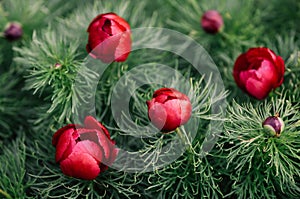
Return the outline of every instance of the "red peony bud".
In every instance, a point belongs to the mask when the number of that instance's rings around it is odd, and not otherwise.
[[[7,40],[12,41],[18,40],[18,39],[22,37],[23,31],[21,25],[18,23],[12,23],[8,24],[4,32],[4,36]]]
[[[277,115],[275,116],[271,116],[266,119],[263,123],[263,125],[264,129],[265,129],[272,135],[276,135],[276,137],[279,137],[281,133],[284,129],[285,126],[283,120]]]
[[[201,21],[201,25],[205,32],[212,34],[216,34],[217,33],[221,30],[224,25],[222,17],[218,11],[214,10],[207,10],[202,16]]]
[[[234,65],[233,71],[233,75],[236,82],[239,87],[247,93],[252,96],[260,100],[261,100],[267,97],[270,91],[280,86],[283,82],[285,67],[283,59],[275,54],[272,50],[264,47],[259,47],[257,48],[250,48],[247,52],[240,55],[237,59]]]
[[[88,40],[88,44],[86,45],[86,49],[89,54],[94,58],[99,59],[104,62],[107,63],[114,61],[119,62],[124,62],[127,58],[130,52],[131,48],[131,37],[130,26],[125,20],[114,13],[105,13],[107,14],[102,14],[93,19],[89,26],[87,31],[89,34]]]
[[[173,131],[174,130],[181,125],[185,124],[189,119],[191,115],[192,108],[191,103],[188,97],[184,94],[172,88],[162,88],[156,91],[155,91],[153,95],[153,99],[147,101],[148,109],[148,116],[154,126],[155,126],[162,131],[165,132]]]
[[[118,151],[115,147],[115,142],[111,140],[110,135],[106,128],[94,118],[90,116],[86,116],[83,126],[71,124],[61,128],[54,134],[52,139],[52,143],[56,148],[56,157],[55,155],[56,162],[60,163],[61,170],[65,175],[70,176],[77,178],[89,180],[93,180],[97,177],[99,173],[105,171],[114,161],[117,155]]]

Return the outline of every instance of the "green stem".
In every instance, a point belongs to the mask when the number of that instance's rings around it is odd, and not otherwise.
[[[185,145],[186,143],[186,142],[185,138],[182,133],[179,127],[175,129],[177,130],[176,131],[181,140]]]
[[[4,195],[6,198],[11,199],[13,198],[6,192],[1,189],[0,190],[0,194]]]
[[[193,148],[188,136],[187,135],[185,131],[182,132],[179,127],[178,129],[177,127],[176,131],[181,140],[184,144],[184,146],[186,150],[188,158],[188,160],[192,165],[193,161],[193,154],[197,154],[196,153]]]
[[[189,150],[191,150],[192,149],[192,145],[186,133],[184,131],[184,133],[179,129],[181,128],[177,128],[176,131],[178,135],[184,144],[189,146],[188,149]]]

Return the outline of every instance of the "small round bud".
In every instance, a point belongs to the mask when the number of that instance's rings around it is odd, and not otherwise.
[[[18,40],[18,39],[22,37],[23,31],[21,25],[18,23],[9,23],[6,27],[5,31],[4,32],[4,36],[7,40],[12,41]]]
[[[219,32],[220,32],[224,25],[223,19],[219,12],[215,10],[207,10],[202,16],[201,21],[201,25],[204,31],[210,34],[215,34]]]
[[[58,63],[57,62],[54,66],[55,69],[60,69],[62,66],[62,64]]]
[[[284,125],[285,126],[283,121],[279,116],[277,113],[275,116],[271,116],[267,118],[266,119],[263,123],[263,128],[268,131],[271,135],[278,137],[279,137],[281,133],[284,129]]]

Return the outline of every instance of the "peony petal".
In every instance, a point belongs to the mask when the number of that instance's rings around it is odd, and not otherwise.
[[[96,43],[97,41],[93,43],[90,41],[88,42],[94,44],[94,48],[93,46],[90,47],[93,47],[92,54],[93,54],[102,61],[106,63],[109,63],[114,61],[115,59],[115,52],[120,42],[121,36],[123,34],[119,34],[111,36],[110,36],[100,43]]]
[[[275,53],[271,50],[267,48],[263,47],[259,47],[257,48],[250,48],[246,53],[247,58],[248,62],[255,62],[253,61],[259,59],[264,60],[268,60],[274,63],[275,65],[276,57]]]
[[[126,60],[131,50],[131,42],[132,44],[131,37],[131,33],[128,31],[121,33],[121,36],[119,44],[115,52],[115,61],[120,62],[122,62]]]
[[[243,71],[247,70],[247,69],[249,65],[249,64],[246,58],[246,54],[244,53],[242,54],[236,59],[233,70],[233,74],[235,81],[239,87],[243,89],[244,91],[245,87],[244,80],[242,80],[240,79],[240,75],[241,71]]]
[[[110,139],[101,131],[97,131],[98,141],[104,152],[104,155],[106,159],[109,159],[111,155],[111,149],[113,145]]]
[[[246,83],[246,89],[249,94],[258,99],[261,100],[267,97],[269,93],[271,90],[270,85],[269,85],[258,80],[253,78],[249,78],[247,82]]]
[[[75,130],[71,128],[66,130],[60,135],[56,147],[56,153],[55,158],[57,163],[58,162],[67,158],[72,151],[74,147],[76,144],[76,140],[79,136]]]
[[[107,162],[104,162],[105,164],[109,166],[112,165],[116,158],[119,152],[119,149],[114,147],[116,146],[113,144],[114,145],[110,145],[112,146],[111,151],[111,155],[109,159],[108,158]]]
[[[92,52],[94,55],[103,54],[103,48],[105,48],[105,44],[107,45],[107,43],[102,43],[109,38],[110,38],[109,34],[101,30],[102,31],[92,31],[89,33],[88,42],[88,52]]]
[[[163,105],[165,110],[166,110],[167,114],[167,119],[166,123],[163,128],[163,130],[170,131],[174,130],[181,125],[181,118],[182,112],[181,100],[177,99],[172,99],[174,100],[169,100],[164,103]]]
[[[120,34],[126,31],[126,28],[119,24],[118,21],[114,20],[111,20],[111,27],[110,25],[112,35],[115,35]]]
[[[277,81],[276,87],[280,86],[283,82],[284,78],[285,67],[284,60],[279,56],[277,56],[276,59],[276,63],[278,75],[279,79],[278,77],[278,83]]]
[[[118,23],[118,25],[124,28],[124,32],[126,30],[130,30],[130,26],[127,21],[114,13],[106,13],[108,14],[104,14],[103,16],[108,19],[112,20]]]
[[[239,56],[238,57],[235,62],[234,67],[233,69],[234,73],[239,73],[241,71],[247,70],[249,65],[251,64],[247,61],[247,58],[246,53],[244,53]]]
[[[167,119],[167,111],[165,109],[164,105],[160,103],[154,103],[148,110],[148,115],[150,120],[156,128],[160,129],[161,130],[165,126]]]
[[[258,70],[261,66],[261,65],[264,60],[265,59],[253,59],[253,60],[249,65],[247,70],[253,70],[251,69]]]
[[[100,163],[100,168],[101,172],[107,170],[109,165],[110,166],[111,166],[115,160],[118,154],[119,150],[117,148],[112,148],[111,151],[111,155],[109,159],[104,161],[102,161],[101,165]],[[114,145],[112,146],[114,147]]]
[[[112,34],[112,29],[111,24],[112,24],[111,20],[107,19],[106,19],[102,27],[102,31],[106,33],[111,36],[113,33]]]
[[[262,79],[262,83],[265,83],[271,85],[272,89],[273,87],[274,89],[277,84],[278,80],[278,74],[275,65],[271,62],[267,60],[263,60],[261,64],[261,66],[257,71],[257,73],[261,75]]]
[[[150,109],[155,103],[155,98],[152,99],[147,101],[146,102],[148,109]]]
[[[97,129],[82,129],[78,130],[78,132],[80,134],[80,138],[83,142],[83,140],[88,140],[93,142],[97,144],[103,152],[105,158],[108,159],[110,156],[111,151],[110,150],[112,143],[111,139],[106,136],[102,131],[98,131]]]
[[[94,30],[100,31],[102,27],[105,23],[105,22],[107,19],[106,17],[102,17],[106,14],[101,14],[97,16],[96,16],[92,21],[89,26],[87,30],[87,32],[92,33],[90,32],[96,31]]]
[[[77,125],[78,126],[80,125],[70,124],[61,128],[53,135],[52,140],[52,145],[55,146],[56,146],[60,137],[66,130],[71,129],[75,129]]]
[[[174,99],[178,99],[189,100],[189,98],[184,94],[175,89],[171,88],[162,88],[157,90],[156,90],[153,95],[153,98],[155,98],[157,102],[161,102],[162,103],[166,101],[167,100]],[[163,99],[158,99],[161,98]]]
[[[186,123],[187,123],[191,116],[192,111],[192,107],[190,101],[188,100],[189,101],[185,100],[181,100],[180,103],[181,114],[180,117],[181,120],[180,125],[182,125]]]
[[[163,93],[159,95],[154,98],[153,98],[155,102],[159,103],[163,103],[168,100],[168,95],[167,94],[163,94]],[[173,100],[175,97],[174,95]]]
[[[103,152],[100,148],[100,146],[96,143],[92,141],[88,140],[85,140],[78,142],[73,149],[73,152],[71,153],[86,153],[90,155],[99,163],[102,161],[103,153]]]
[[[176,89],[170,88],[161,88],[157,90],[156,90],[153,95],[153,98],[156,98],[162,95],[173,97],[174,97],[174,98],[178,96],[176,96],[176,92],[179,92],[175,90]]]
[[[84,124],[86,128],[91,129],[95,129],[102,132],[106,134],[106,135],[110,140],[110,134],[106,128],[98,121],[93,117],[91,116],[87,116],[85,119]]]
[[[100,168],[98,163],[97,162],[90,154],[86,153],[72,153],[68,158],[60,162],[60,166],[62,171],[65,175],[77,178],[88,180],[92,180],[96,178],[99,174],[100,172]]]
[[[242,88],[245,90],[246,89],[245,86],[249,78],[260,79],[261,77],[259,73],[257,75],[256,70],[250,69],[252,70],[243,71],[242,70],[239,74],[240,83],[244,86]]]

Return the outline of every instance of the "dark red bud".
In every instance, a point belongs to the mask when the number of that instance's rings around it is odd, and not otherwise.
[[[284,128],[285,125],[284,124],[283,120],[277,115],[273,116],[271,116],[267,118],[266,119],[263,123],[263,128],[267,130],[271,135],[276,135],[274,136],[279,137]]]
[[[8,24],[4,32],[4,36],[7,40],[12,41],[18,40],[18,39],[22,37],[23,31],[21,25],[17,23],[12,23]]]

